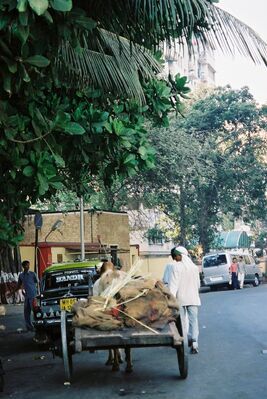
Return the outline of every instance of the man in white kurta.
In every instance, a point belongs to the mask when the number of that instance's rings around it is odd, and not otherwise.
[[[199,334],[198,321],[198,308],[201,304],[199,295],[200,281],[198,268],[189,258],[187,250],[183,247],[177,247],[172,249],[171,254],[174,261],[171,267],[168,268],[168,286],[171,292],[177,299],[180,307],[180,311],[183,325],[189,324],[189,328],[187,330],[189,337],[189,339],[192,343],[191,353],[198,353],[198,338]],[[188,323],[185,322],[188,318]]]

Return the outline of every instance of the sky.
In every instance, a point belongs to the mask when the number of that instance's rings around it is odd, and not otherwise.
[[[241,88],[243,86],[248,86],[255,98],[260,103],[267,103],[267,67],[263,65],[255,65],[252,60],[238,55],[234,58],[230,55],[224,55],[219,52],[216,55],[216,62],[215,66],[216,72],[216,83],[219,85],[224,85],[229,84],[235,89]],[[218,5],[239,19],[247,24],[260,35],[263,40],[267,43],[267,25],[266,21],[267,15],[267,0],[220,0]]]

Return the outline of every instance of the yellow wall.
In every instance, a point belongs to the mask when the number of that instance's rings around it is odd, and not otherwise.
[[[84,237],[86,243],[98,243],[99,239],[104,246],[117,245],[119,250],[118,254],[124,270],[130,268],[130,257],[129,226],[128,215],[125,213],[116,213],[103,211],[97,211],[91,214],[86,211],[84,213]],[[78,243],[80,240],[80,215],[79,211],[73,211],[65,214],[61,213],[43,214],[43,225],[38,238],[39,243],[44,242],[47,235],[56,221],[61,220],[63,223],[59,230],[53,231],[47,238],[47,242],[52,243],[54,242],[61,243],[73,242]],[[25,232],[23,241],[20,245],[34,245],[35,235],[34,216],[31,215],[26,218],[24,225]],[[52,263],[57,262],[57,254],[63,254],[63,261],[73,260],[74,255],[60,247],[52,247]]]
[[[170,262],[171,262],[171,258],[169,256],[163,255],[162,256],[158,255],[154,255],[144,256],[140,255],[139,257],[142,261],[140,269],[140,273],[143,275],[147,275],[149,274],[153,277],[161,280],[163,276],[166,264]],[[138,249],[135,245],[131,245],[130,249],[130,253],[131,265],[138,259]]]
[[[65,262],[73,260],[73,257],[68,256],[68,253],[67,253],[65,248],[63,247],[51,247],[52,261],[52,263],[58,263],[57,255],[60,254],[62,254],[63,257],[62,262]]]
[[[101,212],[97,212],[96,216],[97,220],[96,222],[98,234],[100,235],[101,241],[102,244],[113,245],[117,245],[119,250],[120,249],[128,252],[117,253],[122,265],[123,270],[128,270],[130,266],[130,245],[129,228],[129,224],[128,215],[123,213]]]
[[[63,223],[59,229],[52,232],[47,238],[47,242],[78,242],[80,239],[80,215],[79,211],[75,212],[70,212],[65,214],[61,213],[43,214],[43,224],[42,228],[39,232],[39,236],[38,238],[39,242],[44,242],[47,235],[50,232],[51,228],[56,221],[61,220]],[[35,236],[34,215],[31,215],[26,218],[24,225],[25,232],[24,235],[24,239],[22,244],[33,244],[35,240]],[[88,214],[88,212],[84,212],[84,233],[85,241],[91,242],[91,215]],[[97,232],[96,230],[97,226],[93,219],[93,241],[96,242]],[[96,218],[95,214],[93,218]]]
[[[138,247],[134,245],[131,245],[130,248],[130,266],[132,266],[137,260],[139,256],[138,251]]]
[[[30,261],[30,270],[34,271],[34,247],[24,246],[20,246],[21,260],[21,261],[28,260]]]
[[[162,279],[166,265],[171,261],[170,257],[166,256],[141,256],[140,259],[144,261],[143,262],[141,267],[141,271],[143,275],[150,274],[151,276],[160,280]]]

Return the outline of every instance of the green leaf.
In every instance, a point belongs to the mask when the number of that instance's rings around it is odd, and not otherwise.
[[[59,110],[56,115],[55,124],[60,127],[64,129],[66,125],[70,122],[71,118],[70,114],[65,112],[61,110]]]
[[[53,155],[56,163],[57,165],[57,166],[61,167],[65,167],[65,162],[63,158],[58,154],[54,153]]]
[[[19,161],[19,165],[21,166],[28,165],[29,161],[28,159],[24,158],[20,158]]]
[[[112,127],[111,123],[106,121],[104,125],[104,126],[109,133],[113,133]]]
[[[11,169],[10,174],[13,180],[14,179],[16,178],[16,171],[15,170],[12,170]]]
[[[80,26],[89,31],[92,31],[95,27],[96,29],[97,24],[94,20],[88,17],[82,15],[77,17],[74,19],[73,17],[73,21],[72,23],[76,25]]]
[[[114,119],[113,123],[113,127],[116,134],[116,135],[120,136],[119,135],[123,134],[124,130],[124,125],[120,120],[116,119]]]
[[[13,31],[15,36],[19,39],[22,44],[24,44],[26,43],[29,36],[29,31],[30,33],[29,26],[25,26],[14,24],[13,23],[12,30]]]
[[[19,16],[19,20],[20,24],[24,27],[27,27],[28,23],[28,12],[26,11],[24,12],[20,12]]]
[[[124,140],[122,140],[121,143],[122,146],[129,150],[130,148],[131,150],[132,145],[130,141]]]
[[[114,108],[114,113],[117,114],[121,113],[121,111],[122,113],[124,109],[124,105],[122,104],[115,104],[113,110]]]
[[[33,11],[39,16],[43,14],[44,14],[47,9],[49,4],[48,5],[48,0],[29,0],[29,4]]]
[[[130,154],[125,158],[124,163],[125,164],[129,163],[134,164],[136,163],[135,155],[134,154]]]
[[[50,63],[50,61],[45,57],[41,55],[35,55],[30,57],[29,57],[24,61],[27,63],[36,67],[44,68],[47,67]]]
[[[25,12],[27,8],[27,6],[28,0],[18,0],[17,8],[20,13],[23,12]]]
[[[10,59],[4,56],[0,57],[4,60],[7,65],[10,72],[12,73],[16,73],[17,71],[17,63]]]
[[[8,55],[9,57],[13,57],[13,55],[11,51],[7,46],[4,41],[0,38],[0,47],[4,53]]]
[[[62,189],[63,187],[63,186],[62,182],[49,182],[50,186],[51,186],[56,189]]]
[[[53,19],[51,15],[47,10],[43,15],[44,19],[45,18],[47,22],[52,23],[53,23]]]
[[[140,155],[142,159],[146,159],[147,155],[147,150],[144,146],[140,146],[142,147],[139,147],[138,152]]]
[[[11,127],[7,128],[5,130],[5,135],[7,138],[8,139],[14,139],[15,135],[16,137],[17,132],[16,130],[11,128]]]
[[[20,76],[22,77],[23,81],[27,82],[26,83],[30,82],[30,80],[31,80],[29,75],[25,67],[23,67],[25,66],[21,64],[19,65],[20,69]]]
[[[1,14],[0,17],[0,30],[1,30],[5,29],[8,24],[10,20],[9,16],[7,15]]]
[[[72,8],[72,0],[51,0],[50,3],[52,8],[58,11],[67,12],[71,10]]]
[[[40,195],[44,195],[45,193],[49,188],[48,182],[47,178],[39,173],[37,173],[37,176],[39,184],[39,188],[38,190]]]
[[[9,74],[4,74],[4,78],[3,85],[4,90],[9,94],[13,93],[12,92],[11,87],[11,75]]]
[[[25,177],[29,177],[33,176],[34,172],[34,170],[32,166],[26,166],[23,170],[23,175],[27,176]]]
[[[83,135],[85,133],[85,129],[79,124],[75,122],[70,122],[65,126],[64,131],[72,135]]]

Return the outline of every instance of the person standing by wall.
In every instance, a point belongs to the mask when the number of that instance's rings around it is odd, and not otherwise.
[[[238,289],[238,266],[237,259],[235,256],[232,260],[232,263],[229,269],[229,270],[231,274],[232,288],[235,289],[233,290]]]
[[[165,267],[164,274],[162,280],[164,284],[168,286],[170,278],[171,272],[173,265],[174,262],[172,262],[168,263]]]
[[[238,265],[238,277],[239,285],[240,289],[243,289],[244,284],[245,272],[245,265],[244,261],[243,256],[239,256]]]
[[[22,288],[23,293],[25,298],[24,303],[24,318],[27,331],[35,331],[31,321],[31,314],[33,307],[33,301],[37,294],[37,287],[38,281],[37,277],[35,273],[29,270],[30,266],[30,262],[26,260],[22,262],[23,272],[19,274],[18,280],[18,284],[16,290],[16,291]]]
[[[198,308],[201,304],[199,295],[200,281],[198,268],[192,261],[188,255],[186,248],[180,246],[172,249],[171,254],[174,262],[168,269],[168,286],[170,291],[177,299],[179,304],[182,322],[185,330],[186,323],[190,325],[187,332],[190,344],[192,344],[191,353],[196,354],[199,352],[198,343],[199,330],[198,323]],[[188,318],[188,323],[185,322]]]

